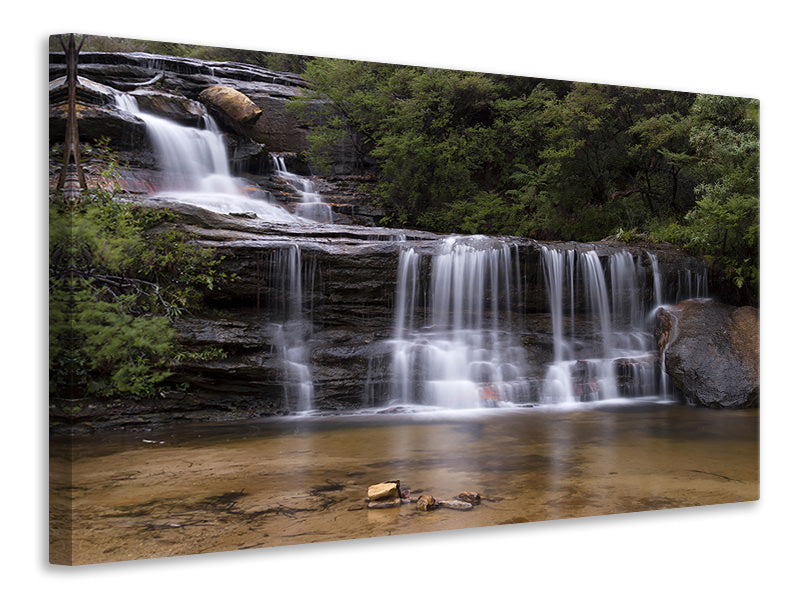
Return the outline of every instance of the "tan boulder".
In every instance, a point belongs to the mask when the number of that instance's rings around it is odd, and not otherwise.
[[[373,485],[368,488],[368,497],[370,501],[383,500],[388,500],[400,497],[399,487],[398,482],[394,481],[389,482],[385,482]]]
[[[214,85],[203,90],[199,96],[199,100],[209,108],[216,116],[220,117],[235,129],[241,129],[253,124],[261,115],[263,111],[246,95],[231,87],[219,85]]]

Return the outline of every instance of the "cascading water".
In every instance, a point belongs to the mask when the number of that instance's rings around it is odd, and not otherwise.
[[[272,155],[273,165],[278,176],[292,187],[300,196],[302,201],[295,207],[295,213],[300,216],[309,220],[322,223],[333,223],[333,217],[332,210],[329,204],[323,202],[312,181],[288,171],[283,156]]]
[[[452,408],[472,408],[508,403],[522,403],[531,399],[525,354],[512,329],[513,313],[517,300],[511,292],[519,289],[518,276],[517,260],[508,244],[477,236],[469,238],[452,237],[445,240],[438,254],[430,258],[430,280],[423,280],[425,258],[411,247],[400,252],[395,300],[395,319],[391,371],[391,402],[397,404],[421,404]],[[424,316],[419,318],[416,311],[424,297]]]
[[[281,223],[295,223],[303,220],[271,202],[266,192],[249,185],[244,181],[231,176],[224,140],[213,119],[206,113],[203,118],[205,129],[184,126],[169,120],[141,111],[135,98],[131,94],[119,93],[115,96],[117,108],[134,115],[145,123],[148,135],[156,152],[160,164],[162,180],[159,198],[170,198],[184,203],[196,205],[218,213],[253,213],[265,220]]]
[[[311,333],[311,324],[307,314],[304,284],[307,280],[312,290],[315,269],[313,263],[308,266],[305,274],[300,248],[296,243],[289,246],[271,251],[268,259],[266,278],[268,288],[272,291],[271,306],[268,307],[274,319],[279,322],[274,323],[274,345],[284,364],[284,393],[287,406],[299,412],[310,411],[314,406],[314,386],[311,372],[309,350],[306,342]]]
[[[652,334],[653,311],[662,303],[662,278],[656,254],[647,253],[647,262],[625,250],[612,253],[604,267],[596,251],[542,247],[541,265],[548,294],[553,334],[553,362],[548,366],[541,390],[540,401],[553,404],[620,397],[650,397],[667,394],[663,369],[656,368],[657,352]],[[707,293],[706,272],[686,269],[679,274],[674,301]],[[575,307],[580,292],[584,308],[581,314],[576,314]],[[567,318],[564,311],[567,306],[571,308],[568,321],[571,337],[565,334]],[[585,330],[579,341],[575,334],[577,328]]]

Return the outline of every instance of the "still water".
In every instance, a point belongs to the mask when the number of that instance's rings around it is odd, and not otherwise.
[[[74,504],[72,562],[80,564],[389,535],[752,500],[759,497],[759,411],[715,411],[662,402],[604,401],[563,408],[522,408],[296,417],[241,423],[184,425],[159,430],[96,435],[75,439],[72,461],[51,457],[53,489],[51,528],[56,539],[69,518],[60,508],[70,496]],[[463,490],[480,492],[483,502],[467,512],[443,508],[419,513],[413,503],[390,509],[366,509],[367,486],[395,478],[416,497],[422,493],[449,500]],[[61,485],[61,477],[71,469],[72,486]],[[54,555],[68,553],[66,544],[54,544]]]

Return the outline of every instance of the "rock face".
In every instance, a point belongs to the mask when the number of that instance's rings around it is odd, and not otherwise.
[[[139,53],[82,52],[79,56],[78,72],[80,76],[116,90],[126,91],[137,90],[142,83],[156,80],[150,88],[165,90],[191,100],[198,100],[205,89],[215,86],[229,88],[247,97],[254,107],[270,117],[247,123],[246,133],[249,138],[265,146],[266,151],[301,153],[308,149],[305,128],[287,107],[289,100],[308,93],[308,83],[296,74],[274,71],[258,66],[226,61],[213,61]],[[64,54],[60,52],[50,53],[50,78],[55,81],[65,74]],[[348,165],[342,165],[340,171],[348,173]],[[232,133],[242,133],[236,127]],[[344,148],[342,156],[348,155]]]
[[[711,301],[689,300],[672,306],[660,308],[657,317],[655,334],[659,344],[660,354],[665,357],[665,368],[673,383],[690,402],[712,408],[748,408],[759,406],[759,311],[751,306],[736,307]]]

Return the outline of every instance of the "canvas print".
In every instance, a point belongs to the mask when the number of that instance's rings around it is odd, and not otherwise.
[[[49,269],[50,561],[73,565],[289,545],[757,500],[759,493],[759,103],[755,99],[99,36],[62,33],[49,40]]]

